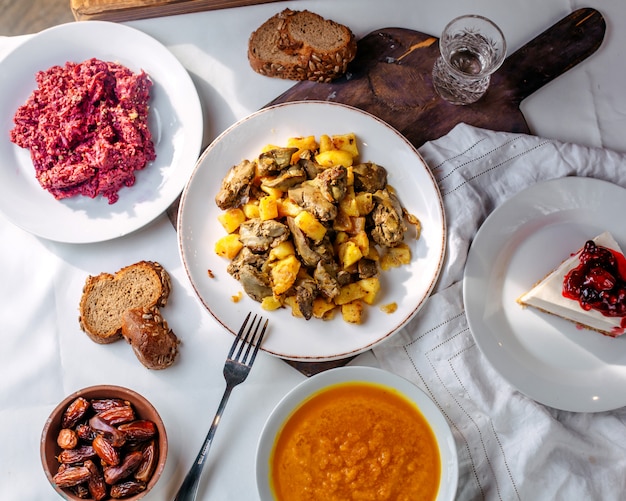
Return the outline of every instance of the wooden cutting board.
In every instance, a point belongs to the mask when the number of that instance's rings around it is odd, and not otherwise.
[[[328,84],[309,82],[299,82],[269,104],[300,100],[317,100],[332,101],[351,105],[369,112],[384,120],[398,130],[416,147],[446,134],[456,125],[462,122],[492,130],[527,133],[531,132],[519,107],[521,102],[535,91],[593,54],[602,43],[607,24],[599,11],[589,8],[583,8],[572,13],[509,56],[497,72],[492,76],[491,85],[486,95],[474,104],[465,106],[451,105],[439,97],[431,86],[431,70],[439,53],[438,38],[415,31],[398,28],[381,29],[368,34],[358,42],[358,52],[345,77]]]
[[[492,78],[491,85],[486,95],[474,104],[465,106],[451,105],[436,95],[431,84],[431,69],[439,53],[438,38],[418,32],[399,28],[379,29],[359,40],[357,56],[350,66],[346,76],[329,84],[299,82],[268,105],[300,100],[319,100],[343,103],[365,110],[384,120],[398,130],[416,147],[446,134],[456,125],[462,122],[491,130],[525,133],[532,133],[520,109],[520,103],[535,91],[593,54],[601,46],[606,28],[605,20],[599,12],[590,8],[583,8],[572,13],[509,56]],[[351,359],[328,362],[287,362],[307,376],[335,367],[344,365]]]

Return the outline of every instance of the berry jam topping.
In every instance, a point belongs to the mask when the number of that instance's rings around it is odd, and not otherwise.
[[[579,256],[580,264],[568,272],[564,279],[562,293],[564,297],[578,301],[581,307],[587,311],[593,309],[608,317],[626,317],[626,258],[621,254],[605,247],[596,245],[591,239],[585,244]]]

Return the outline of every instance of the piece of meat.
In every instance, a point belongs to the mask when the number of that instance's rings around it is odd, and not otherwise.
[[[239,228],[239,238],[243,245],[256,253],[266,252],[289,238],[289,231],[287,226],[275,220],[262,220],[258,218],[253,218],[242,223]]]
[[[248,296],[257,301],[261,302],[263,298],[273,294],[269,274],[266,268],[268,259],[267,254],[255,254],[249,248],[244,247],[227,267],[228,273],[241,283]]]
[[[385,247],[394,247],[402,241],[407,230],[403,217],[403,211],[400,203],[396,195],[385,189],[376,191],[373,196],[375,202],[375,206],[371,214],[371,219],[373,226],[371,233],[373,240],[378,244]]]
[[[355,191],[364,191],[374,193],[379,190],[383,190],[387,185],[387,172],[385,168],[374,163],[368,162],[353,166],[354,182]]]
[[[358,261],[357,268],[359,278],[362,279],[375,277],[379,275],[379,270],[377,262],[373,260],[364,257]]]
[[[249,194],[250,185],[255,175],[255,164],[247,160],[243,160],[240,164],[231,167],[226,175],[222,180],[221,187],[215,198],[215,202],[220,209],[225,210],[237,207],[242,204]]]
[[[339,292],[340,285],[337,278],[337,264],[325,262],[319,261],[314,272],[314,278],[317,283],[318,288],[321,293],[328,298],[332,299],[338,295],[340,291]]]
[[[295,290],[296,302],[300,311],[306,320],[308,320],[312,317],[313,307],[313,302],[318,293],[318,289],[316,281],[308,275],[298,278],[295,285]]]
[[[334,220],[337,214],[337,208],[334,204],[327,200],[317,184],[313,181],[306,181],[295,187],[288,189],[288,196],[297,204],[304,209],[310,211],[319,221],[329,221]]]
[[[278,175],[270,178],[262,178],[262,185],[271,188],[279,189],[285,191],[286,191],[291,187],[301,183],[307,180],[307,174],[303,167],[295,165],[281,171]]]
[[[315,180],[316,184],[327,201],[334,203],[340,202],[344,197],[347,190],[347,171],[345,167],[341,166],[337,166],[328,168],[319,173]]]
[[[293,217],[287,217],[287,223],[292,236],[295,248],[298,255],[306,267],[315,267],[322,257],[314,250],[310,246],[307,238],[300,228],[296,225]]]
[[[289,167],[291,163],[291,159],[294,153],[298,151],[298,148],[277,148],[261,153],[258,158],[258,170],[260,176],[266,176],[275,174]]]

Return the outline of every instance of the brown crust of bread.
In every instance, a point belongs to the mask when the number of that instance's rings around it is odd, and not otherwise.
[[[177,357],[179,340],[170,328],[157,306],[136,308],[125,311],[122,317],[122,334],[131,346],[139,361],[148,369],[159,370],[164,369],[172,365]]]
[[[166,306],[171,289],[171,281],[168,273],[159,263],[152,261],[141,261],[120,269],[114,274],[104,272],[86,279],[79,306],[79,326],[95,343],[106,344],[116,341],[121,338],[122,316],[126,310],[139,307]]]
[[[251,34],[248,44],[248,56],[249,62],[254,71],[266,76],[300,81],[307,80],[327,83],[345,74],[348,64],[356,57],[357,45],[356,40],[351,30],[345,26],[306,10],[296,11],[286,9],[270,18]],[[302,40],[296,39],[290,29],[291,23],[296,23],[300,17],[306,16],[308,25],[314,25],[318,28],[328,28],[343,34],[341,44],[330,50],[317,48]]]

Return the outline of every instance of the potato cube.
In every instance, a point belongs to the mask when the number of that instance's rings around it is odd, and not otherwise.
[[[277,203],[278,218],[287,217],[285,216],[296,217],[303,210],[300,206],[288,198],[281,198],[276,201]]]
[[[339,204],[340,209],[344,211],[347,215],[353,217],[357,217],[361,216],[357,202],[354,190],[352,187],[348,187],[345,195],[342,199]]]
[[[268,259],[270,262],[273,261],[283,259],[291,255],[295,255],[295,251],[293,243],[288,240],[282,242],[275,247],[271,249],[269,255]]]
[[[341,307],[341,311],[343,320],[349,323],[357,324],[361,324],[363,320],[363,304],[361,300],[357,299],[349,303],[343,304]]]
[[[308,136],[291,137],[287,140],[286,147],[290,148],[293,147],[303,150],[317,150],[318,146],[316,139],[314,135]]]
[[[282,303],[279,298],[273,296],[267,296],[263,298],[261,302],[261,306],[264,310],[269,311],[273,311],[278,309],[282,307]]]
[[[324,237],[327,231],[326,227],[317,220],[310,212],[303,210],[293,219],[297,227],[305,233],[310,238],[317,242],[321,241]]]
[[[242,248],[244,246],[239,239],[238,234],[234,233],[226,235],[217,240],[214,249],[217,255],[224,257],[230,260],[234,259]]]
[[[319,152],[322,153],[328,151],[334,150],[335,149],[334,145],[330,136],[326,134],[322,134],[320,137],[319,146]]]
[[[328,150],[323,152],[319,153],[315,156],[315,160],[318,164],[324,168],[340,166],[348,167],[353,165],[354,160],[352,156],[349,152],[341,150]]]
[[[374,206],[373,200],[372,193],[366,192],[360,192],[355,195],[357,208],[360,216],[365,216],[369,214],[373,210]]]
[[[394,247],[389,248],[385,254],[380,259],[381,268],[386,271],[392,268],[401,266],[410,263],[411,259],[411,251],[409,246],[406,243],[402,242]]]
[[[318,145],[315,136],[308,136],[304,137],[292,137],[287,140],[287,147],[293,147],[298,149],[292,156],[291,160],[291,164],[296,164],[301,157],[307,152],[313,152],[318,149]]]
[[[341,264],[344,269],[347,269],[351,266],[357,262],[363,257],[363,253],[357,244],[350,240],[339,245],[338,250],[338,257]]]
[[[259,199],[259,216],[261,220],[265,220],[276,219],[278,216],[278,210],[277,203],[276,199],[271,196],[264,196]]]
[[[228,233],[232,233],[239,228],[240,224],[246,220],[246,216],[244,212],[241,208],[233,208],[227,210],[223,212],[218,215],[218,220],[224,228]]]
[[[285,258],[272,263],[271,267],[272,289],[275,295],[280,295],[288,291],[290,287],[294,284],[301,266],[300,262],[295,255],[290,255]]]
[[[242,209],[247,219],[250,219],[259,218],[259,206],[257,201],[253,202],[249,202],[243,205]]]
[[[369,253],[370,243],[367,233],[364,231],[360,231],[351,237],[350,241],[354,242],[357,245],[361,252],[361,258]]]
[[[346,285],[340,288],[340,292],[333,300],[336,305],[342,305],[364,297],[368,292],[362,288],[358,282],[354,282]]]
[[[261,184],[260,188],[263,191],[269,196],[275,199],[275,200],[280,198],[283,196],[284,192],[280,189],[271,187]]]
[[[359,154],[356,135],[353,133],[346,134],[336,135],[331,136],[332,142],[336,149],[345,151],[351,154],[353,158],[357,158]]]
[[[336,306],[333,302],[323,297],[319,296],[313,300],[313,304],[312,313],[313,317],[320,319],[328,320],[334,318],[334,313]]]
[[[371,277],[369,278],[363,279],[358,282],[361,287],[366,291],[366,295],[362,298],[364,302],[371,306],[374,303],[381,286],[380,281],[378,277]]]

